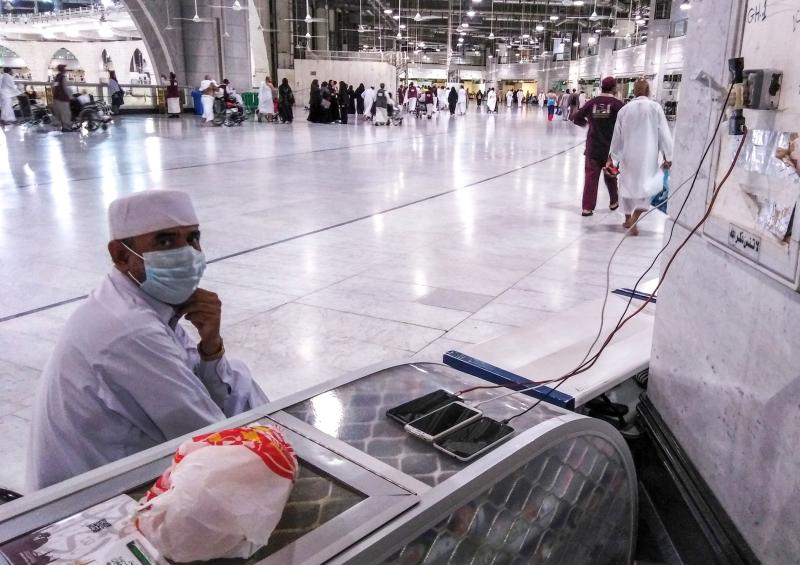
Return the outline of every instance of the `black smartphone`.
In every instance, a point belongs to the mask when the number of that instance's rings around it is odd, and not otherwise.
[[[470,423],[481,416],[481,412],[460,402],[453,402],[405,425],[405,431],[425,441],[431,442],[442,436]]]
[[[440,389],[423,396],[414,399],[386,411],[386,416],[394,420],[403,425],[420,418],[425,415],[451,403],[461,400],[458,396],[444,390]]]
[[[510,438],[514,431],[512,427],[487,417],[483,417],[434,441],[434,447],[462,461],[469,461],[475,458],[506,440]]]

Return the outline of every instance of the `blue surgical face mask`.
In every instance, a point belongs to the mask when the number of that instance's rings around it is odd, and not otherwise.
[[[145,281],[141,282],[128,273],[131,278],[136,282],[145,293],[162,302],[173,305],[183,304],[197,288],[204,272],[206,265],[204,253],[187,244],[187,246],[169,250],[146,252],[141,256],[126,246],[126,248],[144,261],[145,275]]]

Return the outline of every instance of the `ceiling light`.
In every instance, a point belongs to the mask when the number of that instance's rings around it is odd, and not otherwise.
[[[238,11],[242,10],[242,6],[240,2],[240,0],[235,0],[232,6],[232,8],[234,11]]]
[[[588,38],[588,42],[591,46],[592,45],[596,44],[597,40],[595,37],[590,37]]]
[[[488,58],[493,58],[493,54],[489,53],[488,56]]]
[[[475,16],[476,12],[474,10],[470,10],[466,12],[466,13],[468,17],[472,18]]]
[[[544,30],[544,26],[540,24],[539,24],[535,27],[536,31],[540,32]]]
[[[403,30],[407,28],[406,24],[400,24],[399,27],[399,29]]]
[[[307,13],[304,19],[305,23],[307,24],[311,23],[312,19],[310,15],[310,14]]]
[[[493,31],[492,33],[491,31],[488,37],[490,39],[494,39],[495,35],[494,37]]]
[[[560,18],[556,15],[551,15],[549,19],[552,21],[555,21],[559,19]]]
[[[193,16],[192,20],[194,23],[198,23],[200,22],[200,18],[198,14],[197,13]]]
[[[397,35],[396,36],[397,40],[402,39],[402,35],[401,32],[398,31]]]
[[[603,33],[601,32],[603,31],[599,28],[594,30],[594,33],[599,34]]]
[[[575,6],[579,7],[584,5],[585,4],[584,0],[574,0],[573,2],[573,6]]]
[[[469,24],[468,22],[464,22],[462,25],[463,28],[469,28]]]
[[[400,16],[399,14],[395,14],[392,18],[399,21],[400,20]]]
[[[580,41],[577,41],[577,40],[573,42],[573,46],[575,47],[579,47],[580,45]]]
[[[530,38],[530,35],[526,33],[527,34],[523,34],[522,37],[523,39],[527,39]]]
[[[595,22],[593,21],[597,21],[600,19],[598,14],[597,13],[595,9],[590,16],[589,19],[589,20]]]
[[[384,9],[384,13],[388,15],[391,15],[393,11],[392,9],[388,8],[386,9]]]
[[[312,37],[309,31],[305,34],[305,38],[310,39]]]
[[[684,0],[680,5],[680,9],[684,11],[690,10],[691,9],[691,5],[689,1],[688,0]]]
[[[459,43],[463,43],[464,42],[464,38],[462,37],[461,36],[458,40]]]
[[[420,13],[418,11],[413,18],[416,22],[420,22],[422,19],[422,17]]]
[[[467,34],[466,33],[462,31],[459,35],[462,37],[463,37]]]

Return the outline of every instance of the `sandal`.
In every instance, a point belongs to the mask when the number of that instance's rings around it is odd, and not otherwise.
[[[612,211],[614,211],[618,209],[619,207],[619,202],[617,202],[615,203],[610,205],[609,208]]]
[[[593,216],[593,211],[589,210],[582,210],[581,216],[586,217]]]

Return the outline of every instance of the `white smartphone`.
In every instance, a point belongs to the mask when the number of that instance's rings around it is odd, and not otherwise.
[[[428,442],[432,442],[446,434],[454,431],[480,418],[481,412],[460,402],[453,402],[405,425],[405,429],[408,433]]]

